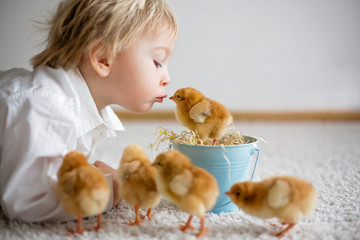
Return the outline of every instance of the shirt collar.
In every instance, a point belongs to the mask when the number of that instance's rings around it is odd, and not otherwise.
[[[79,123],[79,134],[82,135],[88,132],[101,125],[105,126],[110,136],[116,136],[116,131],[123,131],[125,130],[121,122],[114,112],[110,106],[106,107],[99,112],[97,109],[96,105],[85,80],[82,76],[78,68],[75,72],[71,70],[68,73],[69,77],[71,80],[75,91],[79,98],[79,103],[78,107],[80,116]]]

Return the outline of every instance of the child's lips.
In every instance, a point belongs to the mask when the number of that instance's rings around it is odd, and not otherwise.
[[[159,97],[156,98],[156,102],[162,103],[164,101],[162,100],[168,96],[166,94],[165,96]]]

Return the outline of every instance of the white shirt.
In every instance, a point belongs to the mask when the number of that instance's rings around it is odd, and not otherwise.
[[[89,157],[101,141],[109,137],[116,137],[116,131],[123,131],[124,129],[120,121],[110,107],[106,107],[99,113],[85,81],[79,72],[68,71],[42,66],[37,68],[32,72],[22,69],[15,69],[5,72],[0,72],[0,185],[1,207],[6,216],[10,219],[19,219],[32,222],[45,221],[60,221],[75,218],[66,213],[59,203],[59,199],[55,191],[55,187],[57,180],[57,172],[62,162],[63,157],[68,151],[79,150]]]

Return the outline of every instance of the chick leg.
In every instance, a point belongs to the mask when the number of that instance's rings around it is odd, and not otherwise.
[[[217,139],[213,139],[213,141],[212,145],[216,145],[218,141]]]
[[[288,223],[288,226],[283,230],[275,234],[275,236],[280,237],[281,237],[287,233],[289,231],[295,226],[295,223]]]
[[[129,225],[135,225],[139,226],[141,222],[144,222],[140,220],[139,215],[139,208],[140,208],[139,204],[136,204],[134,208],[135,212],[135,220],[133,221],[130,220]]]
[[[139,215],[141,219],[145,219],[147,216],[148,220],[151,220],[152,216],[152,208],[149,208],[146,215],[139,214]]]
[[[80,214],[77,218],[77,229],[76,231],[72,230],[68,230],[69,234],[68,232],[67,236],[71,236],[75,234],[82,234],[84,231],[82,227],[82,217]]]
[[[98,222],[97,227],[94,228],[95,231],[97,231],[102,228],[101,219],[101,214],[98,214],[97,217],[97,224]]]
[[[204,236],[209,230],[205,227],[205,215],[203,215],[200,219],[201,225],[200,232],[195,236],[199,238]]]
[[[190,215],[187,221],[186,225],[180,225],[180,230],[184,232],[186,232],[190,227],[190,229],[194,229],[195,228],[191,225],[191,221],[193,217],[193,215]]]
[[[149,220],[151,220],[152,216],[152,208],[149,208],[147,212],[147,215],[146,215]]]

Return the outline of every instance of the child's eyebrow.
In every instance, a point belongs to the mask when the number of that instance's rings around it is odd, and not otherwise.
[[[153,48],[156,50],[164,50],[165,51],[167,56],[171,56],[172,52],[172,50],[167,47],[163,46],[161,46]]]

